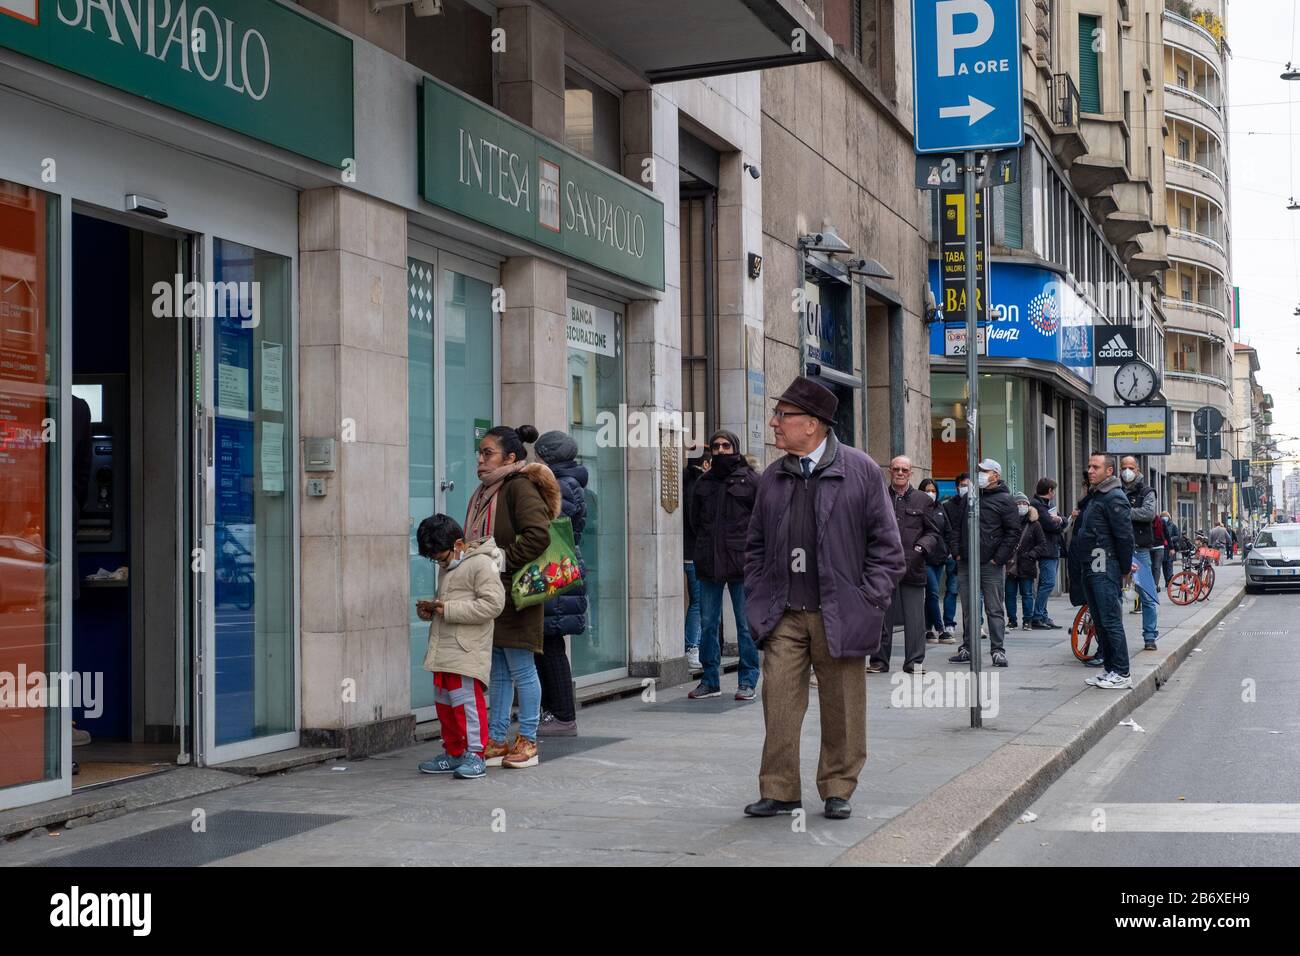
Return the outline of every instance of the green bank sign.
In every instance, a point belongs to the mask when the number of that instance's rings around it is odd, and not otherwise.
[[[272,0],[0,0],[0,46],[336,167],[353,155],[353,76],[351,40]]]
[[[664,289],[664,215],[662,202],[649,193],[469,98],[426,77],[420,93],[420,191],[424,200],[648,286]]]

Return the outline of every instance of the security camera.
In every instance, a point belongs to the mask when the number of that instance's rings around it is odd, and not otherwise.
[[[755,180],[759,179],[761,174],[759,167],[757,165],[746,163],[744,166],[744,170]]]
[[[442,15],[443,11],[443,0],[415,0],[413,7],[413,12],[416,17],[425,17]]]

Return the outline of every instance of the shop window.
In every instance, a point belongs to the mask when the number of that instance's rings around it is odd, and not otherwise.
[[[493,105],[493,56],[491,49],[493,18],[482,12],[466,0],[443,0],[442,13],[435,17],[416,17],[411,7],[407,7],[405,29],[407,62],[488,105]]]
[[[565,70],[565,141],[569,147],[607,168],[621,174],[621,102],[618,96],[582,73],[570,67]]]
[[[0,673],[48,673],[61,670],[61,510],[60,451],[65,444],[73,446],[74,465],[84,460],[89,481],[90,434],[79,435],[73,408],[61,406],[58,282],[58,199],[34,189],[0,180],[0,570]],[[0,788],[58,779],[62,711],[60,707],[14,707],[4,710],[0,730]],[[71,441],[42,441],[46,418],[58,421],[58,435],[72,435]]]

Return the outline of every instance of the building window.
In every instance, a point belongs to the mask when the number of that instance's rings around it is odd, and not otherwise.
[[[621,100],[618,96],[579,71],[569,67],[565,70],[565,141],[569,147],[609,169],[622,174],[621,124]]]
[[[1102,109],[1098,41],[1102,35],[1100,31],[1100,17],[1087,15],[1079,15],[1079,81],[1080,111],[1088,113],[1099,113]]]
[[[897,90],[895,71],[895,42],[894,25],[895,21],[894,0],[854,0],[851,13],[853,21],[855,55],[864,63],[873,78],[877,80],[883,93],[892,99],[896,98]]]
[[[1190,161],[1191,156],[1189,140],[1185,137],[1180,136],[1178,139],[1178,158],[1183,161]]]
[[[465,0],[443,0],[442,14],[436,17],[416,17],[411,7],[407,7],[405,29],[407,62],[488,105],[493,105],[493,56],[491,50],[491,34],[494,19],[472,6]]]
[[[1193,441],[1193,413],[1189,411],[1180,411],[1175,411],[1175,444],[1184,445],[1191,445]]]

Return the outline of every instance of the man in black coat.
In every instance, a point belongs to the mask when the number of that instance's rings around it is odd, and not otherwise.
[[[1077,605],[1087,603],[1095,627],[1103,660],[1103,674],[1086,679],[1086,683],[1106,689],[1130,689],[1129,658],[1123,624],[1121,591],[1134,566],[1134,537],[1130,502],[1115,472],[1114,456],[1095,451],[1089,460],[1088,474],[1092,489],[1081,509],[1070,545],[1071,600]]]
[[[1019,540],[1021,525],[1020,516],[1010,491],[1001,478],[1001,464],[987,457],[979,463],[980,507],[980,567],[976,570],[977,583],[980,588],[988,624],[992,664],[999,667],[1009,666],[1005,651],[1005,568]],[[964,637],[957,654],[948,659],[953,663],[970,663],[969,641],[972,629],[971,570],[969,565],[968,522],[964,517],[949,532],[949,550],[959,557],[959,586],[963,610]]]
[[[686,580],[688,605],[685,620],[684,644],[688,668],[693,670],[701,667],[700,654],[701,633],[700,610],[700,588],[696,573],[694,559],[696,536],[691,510],[695,486],[708,469],[708,453],[705,449],[702,454],[688,458],[683,477],[682,493],[684,534],[683,541],[684,571]],[[692,446],[692,451],[699,446]]]
[[[698,686],[687,695],[691,700],[721,696],[720,684],[722,599],[725,591],[730,590],[740,654],[736,700],[754,701],[760,670],[759,654],[750,634],[745,613],[745,548],[751,514],[754,507],[759,478],[741,453],[738,435],[721,429],[710,438],[711,463],[708,471],[696,483],[690,504],[692,525],[695,533],[695,572],[700,585],[701,607],[701,663],[704,672]]]
[[[881,647],[871,656],[868,673],[888,672],[892,653],[893,629],[900,624],[904,627],[906,656],[903,670],[907,673],[925,673],[922,664],[925,654],[925,598],[927,558],[937,558],[943,551],[938,525],[931,516],[932,503],[927,496],[910,485],[911,463],[907,456],[897,456],[889,464],[889,497],[897,522],[906,568],[904,575],[895,587],[882,632]]]
[[[1060,629],[1060,625],[1051,620],[1048,614],[1048,601],[1057,581],[1060,559],[1065,553],[1063,542],[1064,519],[1053,513],[1057,492],[1057,482],[1051,478],[1044,477],[1038,481],[1035,496],[1030,504],[1038,511],[1039,521],[1047,542],[1047,556],[1038,561],[1038,582],[1033,615],[1030,623],[1033,629]]]

